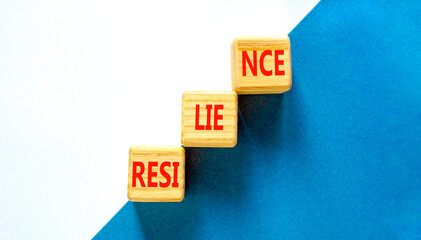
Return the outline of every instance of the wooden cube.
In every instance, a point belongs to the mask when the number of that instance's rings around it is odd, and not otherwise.
[[[201,91],[197,92],[186,92],[183,94],[182,105],[182,128],[181,141],[183,146],[190,147],[234,147],[237,142],[237,111],[238,105],[237,94],[232,91]]]
[[[141,202],[178,202],[183,201],[185,189],[185,152],[183,147],[162,147],[140,146],[131,146],[129,154],[128,196],[130,201]]]
[[[281,93],[288,91],[291,87],[292,81],[291,60],[290,41],[288,37],[284,38],[276,37],[239,37],[233,41],[231,49],[231,62],[232,88],[239,94],[258,94]]]

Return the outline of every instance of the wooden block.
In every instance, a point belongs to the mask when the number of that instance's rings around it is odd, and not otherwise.
[[[238,105],[237,94],[232,91],[201,91],[197,92],[186,92],[183,94],[182,107],[182,128],[181,141],[183,146],[192,147],[234,147],[237,142],[237,111]]]
[[[178,202],[183,201],[185,189],[185,152],[183,147],[162,147],[140,146],[131,146],[129,154],[128,196],[130,201],[141,202]]]
[[[291,88],[292,80],[291,62],[290,41],[288,37],[284,38],[276,37],[239,37],[233,41],[231,49],[231,56],[232,88],[239,94],[258,94],[281,93],[287,91]]]

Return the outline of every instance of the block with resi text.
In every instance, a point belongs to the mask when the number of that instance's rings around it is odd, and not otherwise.
[[[183,201],[185,189],[185,152],[183,147],[163,147],[141,146],[131,146],[129,154],[128,196],[130,201],[141,202],[178,202]]]
[[[183,146],[190,147],[234,147],[237,142],[237,115],[238,101],[237,94],[233,91],[209,91],[195,92],[184,92],[182,100],[182,128],[181,141]]]
[[[232,89],[239,94],[264,94],[281,93],[290,90],[292,82],[291,59],[291,54],[290,41],[288,37],[284,38],[280,37],[239,37],[234,40],[231,47],[231,67]]]

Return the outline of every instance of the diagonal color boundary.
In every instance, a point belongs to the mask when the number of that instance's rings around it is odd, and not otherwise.
[[[187,176],[186,198],[180,203],[128,203],[96,234],[95,239],[315,239],[420,239],[421,234],[421,41],[420,1],[386,1],[382,0],[346,1],[321,1],[296,27],[289,35],[292,43],[293,81],[292,90],[282,95],[239,96],[239,132],[237,145],[234,149],[186,148]]]

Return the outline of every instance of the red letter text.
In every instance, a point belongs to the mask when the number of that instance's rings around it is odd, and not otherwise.
[[[144,174],[145,168],[145,167],[143,163],[141,162],[133,162],[132,177],[132,187],[136,187],[136,179],[139,179],[141,187],[146,187],[142,177],[143,172]],[[138,165],[140,167],[140,171],[138,173],[137,170]]]

